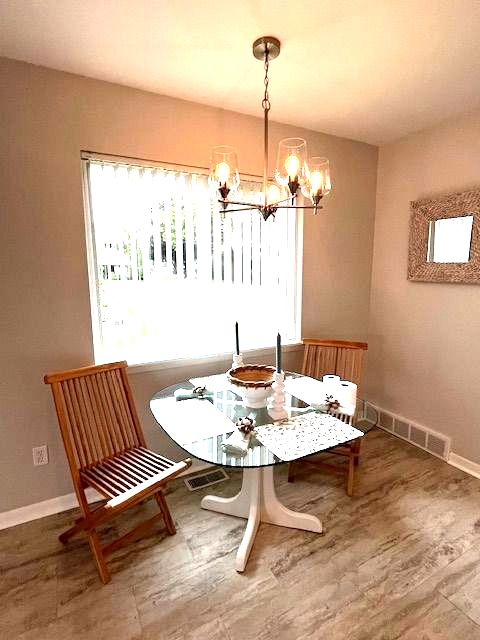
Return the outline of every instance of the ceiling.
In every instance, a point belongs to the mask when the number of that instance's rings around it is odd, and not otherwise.
[[[259,116],[263,84],[262,64],[253,58],[250,44],[259,36],[271,33],[282,40],[282,54],[271,65],[270,95],[272,102],[271,119],[380,145],[480,106],[480,0],[21,0],[0,0],[0,55],[142,89]]]

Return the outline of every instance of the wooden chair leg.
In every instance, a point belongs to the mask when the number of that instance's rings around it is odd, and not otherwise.
[[[174,535],[176,532],[176,528],[171,514],[162,491],[155,494],[155,498],[162,514],[167,532],[171,535]]]
[[[350,454],[348,461],[348,466],[347,489],[347,494],[350,498],[353,496],[354,486],[355,462],[355,454]]]
[[[84,530],[86,526],[86,521],[82,518],[77,520],[75,525],[66,531],[59,535],[59,540],[64,544],[66,544],[70,538],[74,536],[77,533]]]
[[[108,583],[111,579],[110,573],[107,566],[102,549],[99,539],[98,535],[95,529],[91,529],[86,532],[91,551],[101,580],[104,584]]]
[[[293,483],[295,478],[295,464],[292,462],[290,462],[288,468],[288,482]]]

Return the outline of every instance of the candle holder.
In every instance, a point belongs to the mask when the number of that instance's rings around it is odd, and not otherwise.
[[[231,368],[236,368],[242,366],[244,366],[243,358],[243,354],[242,353],[238,353],[238,354],[234,352],[232,356],[232,364]]]
[[[268,408],[268,413],[274,421],[281,421],[288,417],[288,413],[285,407],[285,386],[284,382],[285,378],[285,373],[283,372],[275,372],[274,377],[274,381],[272,385],[273,393],[272,400]]]

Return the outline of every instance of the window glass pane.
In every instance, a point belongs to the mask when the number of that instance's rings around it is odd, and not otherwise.
[[[231,352],[234,347],[234,322],[239,321],[241,349],[245,350],[273,345],[279,330],[285,343],[297,341],[296,294],[296,214],[294,210],[280,210],[274,220],[263,221],[258,211],[222,214],[210,192],[205,174],[87,160],[87,174],[92,234],[91,259],[91,281],[97,308],[92,310],[95,340],[95,357],[97,361],[127,359],[130,364]],[[234,199],[258,201],[261,183],[243,181],[241,190]]]
[[[469,261],[473,219],[473,215],[434,220],[430,222],[429,233],[429,240],[427,261],[438,263],[465,263]]]

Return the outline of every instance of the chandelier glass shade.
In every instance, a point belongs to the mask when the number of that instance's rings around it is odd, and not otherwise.
[[[331,191],[331,183],[328,159],[323,157],[313,157],[308,160],[307,177],[301,187],[302,194],[311,200],[314,205],[319,203],[321,199]]]
[[[297,192],[299,187],[304,185],[308,177],[307,148],[307,144],[305,140],[301,138],[288,138],[281,141],[279,144],[275,177],[277,182],[282,185],[288,186],[290,192],[293,198]]]
[[[238,162],[235,147],[225,145],[223,146],[217,146],[213,148],[212,153],[211,169],[209,177],[209,182],[210,186],[219,191],[219,194],[223,200],[227,199],[230,193],[235,193],[240,184],[240,178],[238,168]]]
[[[268,177],[268,146],[269,136],[268,117],[271,106],[269,95],[269,78],[268,74],[270,61],[280,54],[280,41],[272,36],[264,36],[256,40],[253,45],[253,53],[256,58],[264,61],[264,96],[261,104],[264,112],[264,159],[262,192],[257,202],[248,202],[238,201],[232,198],[240,185],[240,180],[236,150],[230,146],[215,146],[212,151],[209,184],[216,193],[222,209],[227,212],[258,210],[265,220],[274,215],[278,209],[286,208],[311,209],[316,213],[320,207],[320,200],[331,191],[331,183],[328,159],[319,157],[308,158],[307,143],[303,138],[288,138],[279,142],[278,153],[274,181]],[[313,204],[310,205],[296,205],[299,192]]]

